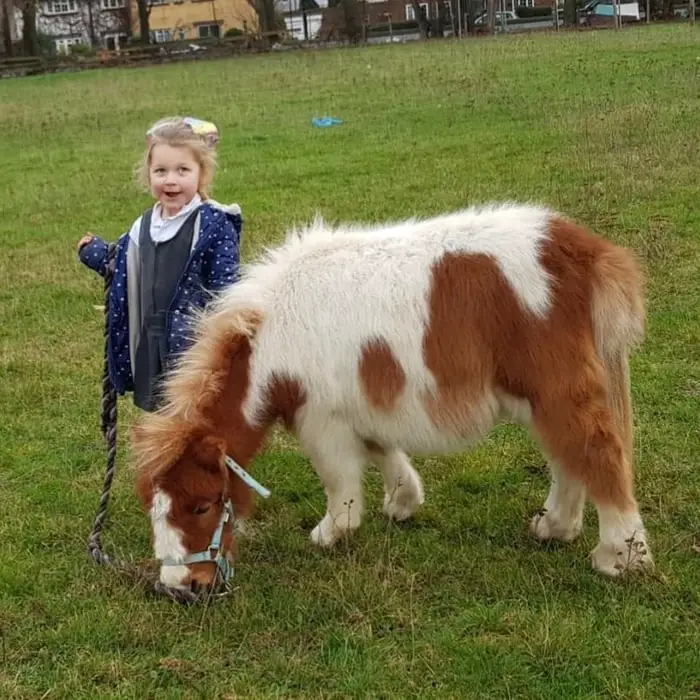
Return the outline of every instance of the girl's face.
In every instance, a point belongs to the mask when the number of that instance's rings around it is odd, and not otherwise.
[[[175,147],[165,144],[158,144],[152,148],[149,170],[149,176],[151,192],[161,205],[164,216],[171,217],[175,215],[194,197],[198,190],[200,175],[200,167],[191,150],[185,147]]]

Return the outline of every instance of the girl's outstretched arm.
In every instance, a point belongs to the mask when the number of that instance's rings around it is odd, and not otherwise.
[[[101,238],[90,234],[82,237],[78,244],[78,252],[79,260],[88,267],[98,273],[100,276],[105,277],[106,273],[108,258],[108,243]]]

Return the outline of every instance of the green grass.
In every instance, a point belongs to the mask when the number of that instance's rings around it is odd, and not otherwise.
[[[698,81],[700,41],[689,26],[522,37],[251,57],[238,60],[47,76],[0,82],[0,242],[0,698],[231,698],[235,697],[686,698],[700,697],[700,556],[691,547],[700,537],[700,237]],[[253,469],[274,495],[259,505],[251,537],[242,544],[233,597],[214,606],[185,609],[153,596],[91,563],[84,549],[102,484],[104,457],[98,422],[102,347],[101,282],[75,260],[74,243],[88,229],[114,240],[150,202],[133,184],[132,173],[149,123],[172,112],[214,119],[222,131],[221,166],[213,193],[219,201],[241,203],[246,217],[244,258],[282,237],[285,228],[321,212],[329,219],[376,220],[434,213],[492,199],[534,200],[551,205],[641,254],[649,277],[648,339],[633,361],[633,390],[637,424],[638,494],[659,571],[653,576],[612,582],[593,572],[586,557],[597,541],[597,521],[589,506],[583,537],[573,545],[539,545],[526,532],[526,518],[543,503],[549,485],[539,452],[523,429],[503,426],[473,451],[452,458],[415,460],[426,482],[426,502],[413,523],[389,526],[381,515],[379,477],[367,473],[368,514],[356,537],[329,554],[313,550],[307,536],[325,507],[322,486],[293,440],[279,432]],[[134,498],[127,437],[135,412],[128,399],[120,401],[121,455],[106,537],[109,550],[140,559],[150,557],[149,524]],[[312,116],[341,116],[344,126],[314,130]]]

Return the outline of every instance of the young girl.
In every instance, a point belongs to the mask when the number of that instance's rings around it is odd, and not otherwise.
[[[173,361],[188,345],[188,312],[193,308],[204,308],[214,292],[234,282],[238,274],[240,237],[242,222],[239,205],[224,207],[207,197],[216,168],[215,148],[218,141],[218,130],[214,124],[187,117],[160,120],[147,131],[147,145],[139,171],[140,180],[157,201],[136,220],[129,231],[121,236],[116,245],[113,277],[109,294],[108,363],[110,378],[119,395],[132,390],[135,405],[144,410],[153,412],[158,406],[158,383]],[[88,233],[78,243],[79,260],[104,277],[108,263],[108,243]]]

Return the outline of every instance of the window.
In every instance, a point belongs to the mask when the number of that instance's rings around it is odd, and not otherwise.
[[[122,33],[123,34],[107,34],[103,37],[105,48],[108,50],[116,50],[121,48],[125,46],[127,42],[127,35]]]
[[[405,4],[405,15],[407,21],[416,21],[414,9],[412,4]],[[429,11],[429,7],[428,3],[420,3],[420,6],[423,17],[428,19],[430,15]]]
[[[220,35],[220,28],[218,24],[206,24],[198,26],[198,35],[200,39],[209,38],[218,38]]]
[[[55,44],[57,53],[63,55],[70,53],[70,46],[73,45],[80,44],[82,40],[78,37],[71,37],[67,38],[55,39]]]
[[[46,4],[46,15],[56,15],[77,12],[77,7],[76,0],[50,0]]]
[[[106,10],[124,8],[126,4],[125,0],[101,0],[101,7]]]
[[[516,6],[519,7],[534,7],[534,0],[516,0]]]
[[[152,38],[154,43],[166,43],[170,41],[170,30],[166,29],[157,29],[152,32]]]

